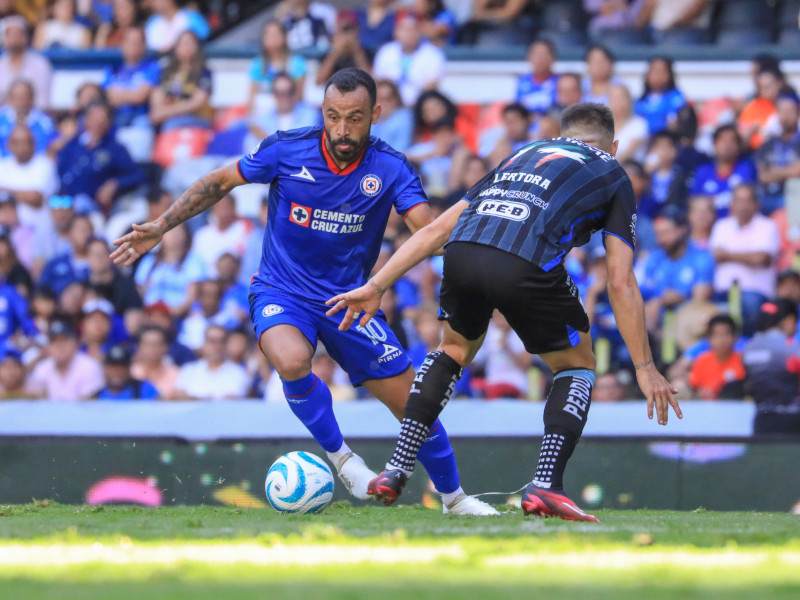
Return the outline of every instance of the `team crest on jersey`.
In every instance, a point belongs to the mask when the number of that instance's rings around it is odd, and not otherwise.
[[[376,175],[372,174],[368,174],[361,179],[360,186],[362,193],[368,196],[374,196],[378,194],[382,187],[382,180]]]
[[[280,306],[276,304],[270,304],[265,306],[262,312],[262,317],[270,317],[282,313],[284,309]]]
[[[304,227],[309,227],[312,212],[311,208],[291,202],[291,207],[289,215],[290,221]]]

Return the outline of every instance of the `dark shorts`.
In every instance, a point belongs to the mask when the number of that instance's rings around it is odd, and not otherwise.
[[[440,320],[446,320],[455,331],[470,340],[479,339],[486,331],[494,309],[500,311],[523,342],[527,351],[533,354],[541,354],[575,347],[580,341],[579,332],[589,332],[590,324],[576,288],[562,264],[548,272],[517,256],[489,246],[466,242],[454,242],[446,246],[440,304]]]

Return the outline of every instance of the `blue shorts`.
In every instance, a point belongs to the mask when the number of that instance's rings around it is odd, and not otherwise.
[[[249,298],[251,315],[258,340],[264,332],[277,325],[286,324],[296,327],[308,340],[315,350],[319,338],[330,355],[345,371],[354,387],[367,380],[389,378],[405,372],[411,363],[395,335],[388,325],[382,312],[377,315],[364,327],[355,325],[345,332],[337,330],[344,313],[329,317],[325,314],[329,307],[318,303],[305,301],[270,287],[253,285]]]

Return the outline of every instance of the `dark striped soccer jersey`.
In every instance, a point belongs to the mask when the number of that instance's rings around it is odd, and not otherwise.
[[[635,244],[636,204],[631,182],[623,169],[611,155],[578,140],[563,137],[530,144],[504,160],[463,196],[471,204],[463,212],[451,235],[448,243],[456,241],[477,243],[497,248],[528,260],[547,272],[556,267],[571,248],[587,243],[594,232],[599,230],[622,239],[633,249]]]

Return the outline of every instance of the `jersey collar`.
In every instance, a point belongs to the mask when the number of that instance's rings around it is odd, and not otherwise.
[[[367,146],[363,149],[361,153],[354,161],[347,165],[344,169],[340,169],[328,152],[325,144],[326,132],[323,130],[320,140],[320,146],[322,155],[330,171],[337,175],[343,176],[348,175],[354,171],[359,166],[366,151]]]

